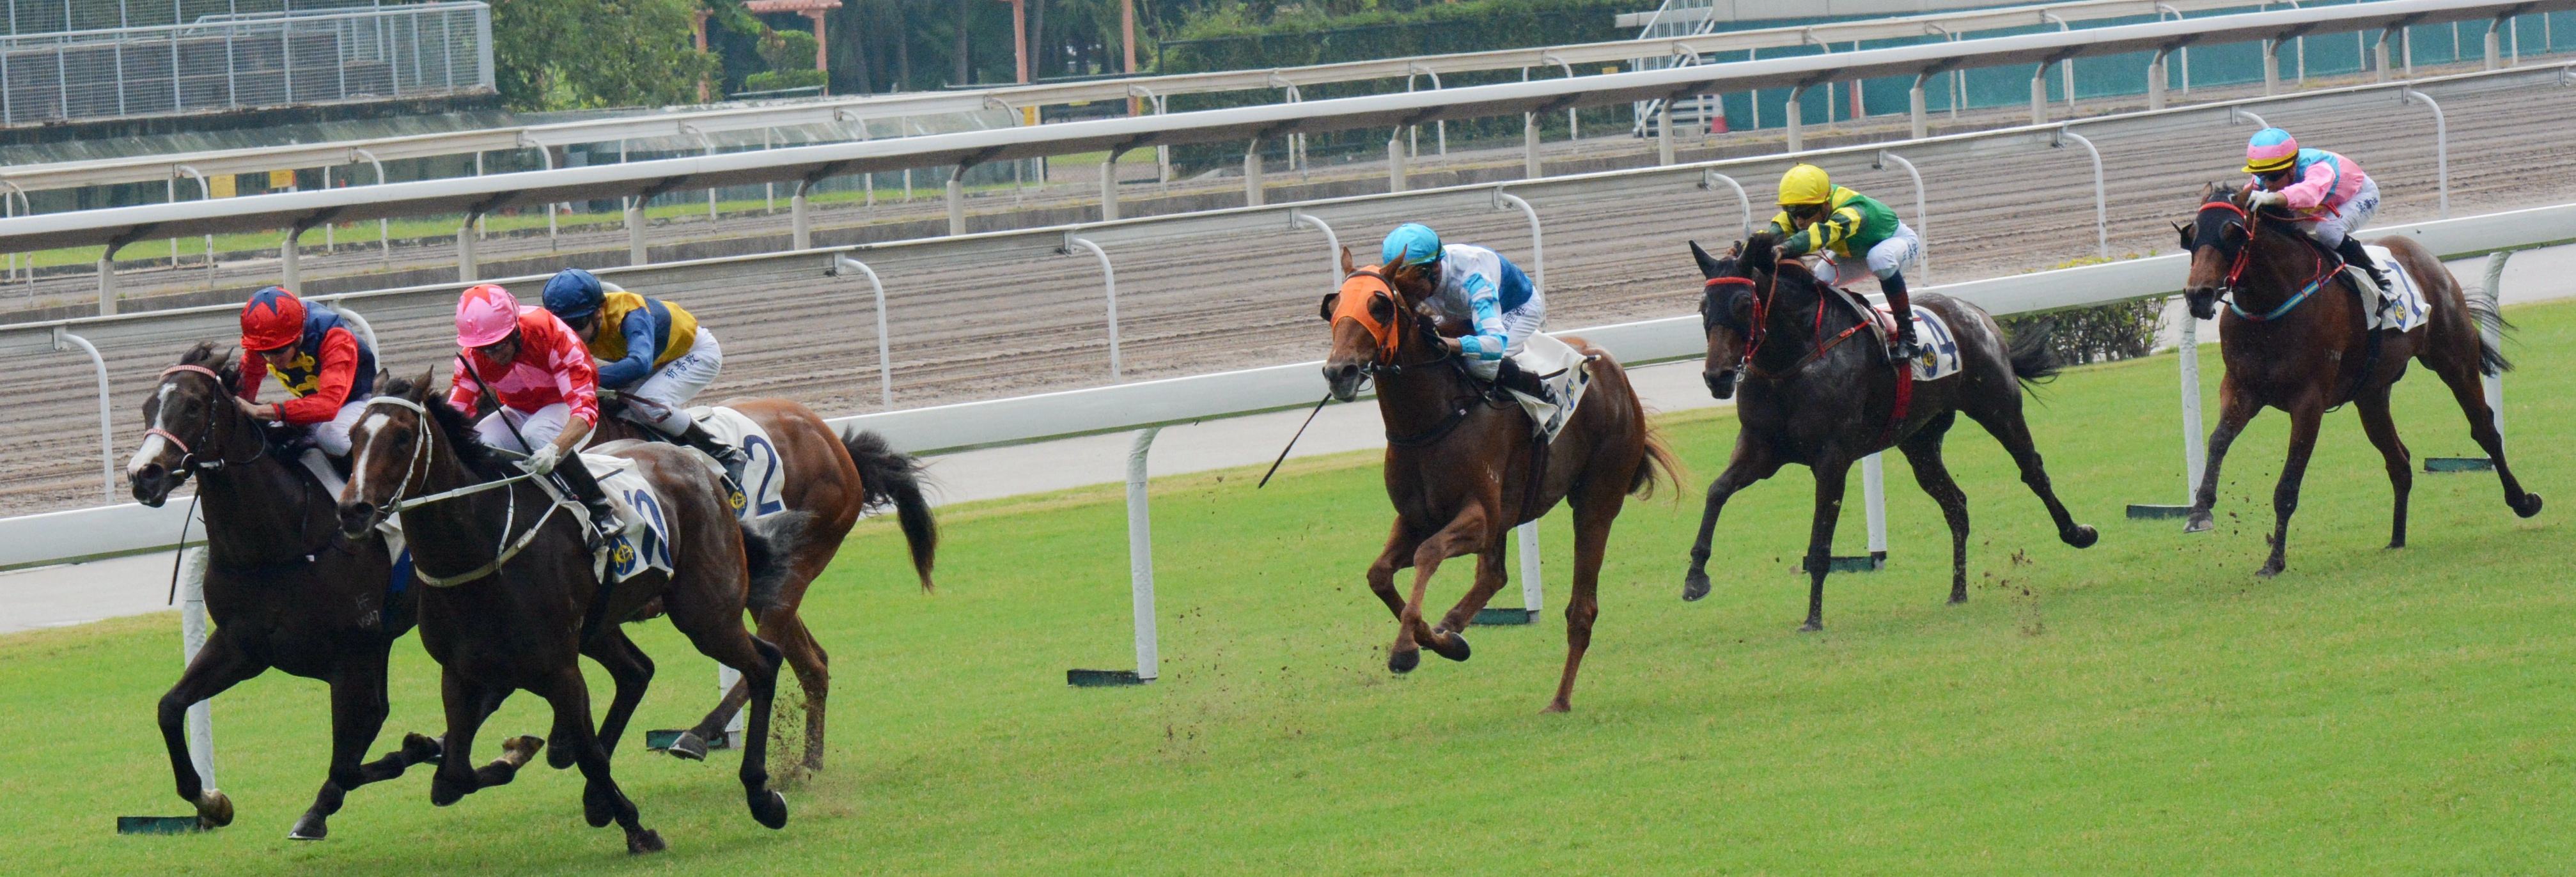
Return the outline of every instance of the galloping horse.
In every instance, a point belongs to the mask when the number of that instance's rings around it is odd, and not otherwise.
[[[755,614],[759,634],[781,648],[806,694],[804,770],[821,770],[825,752],[824,730],[829,681],[828,656],[797,613],[807,588],[832,560],[851,527],[865,510],[895,508],[922,590],[931,591],[937,529],[920,481],[921,462],[892,448],[877,434],[862,431],[837,436],[821,417],[799,403],[782,398],[730,399],[720,405],[738,411],[765,429],[772,453],[780,464],[783,509],[810,516],[775,602]],[[751,694],[747,680],[737,681],[712,711],[671,745],[672,754],[700,759]],[[623,418],[603,416],[592,443],[646,437],[643,431]],[[741,485],[758,502],[759,484]]]
[[[477,441],[466,417],[432,395],[427,373],[417,383],[390,383],[352,430],[352,479],[338,506],[343,533],[362,533],[399,511],[424,590],[419,607],[423,645],[441,665],[447,753],[432,782],[431,801],[442,807],[492,782],[463,763],[481,723],[516,689],[544,697],[553,708],[551,767],[579,765],[585,778],[585,817],[594,828],[618,822],[633,853],[663,850],[660,835],[645,828],[611,775],[609,755],[652,675],[652,663],[617,626],[656,599],[699,651],[741,672],[752,689],[750,724],[740,776],[754,820],[769,828],[782,828],[789,814],[784,799],[767,785],[766,746],[780,650],[743,629],[743,610],[772,604],[804,516],[784,513],[762,533],[740,526],[707,467],[675,446],[637,443],[603,450],[631,461],[657,492],[658,514],[669,523],[669,574],[651,570],[602,588],[581,526],[558,500]],[[615,697],[594,734],[588,691],[577,661],[582,654],[597,660],[615,679]]]
[[[2063,541],[2081,550],[2098,540],[2094,527],[2076,524],[2054,493],[2022,413],[2023,384],[2054,376],[2054,366],[2037,336],[2010,343],[1989,313],[1948,296],[1916,294],[1913,305],[1937,313],[1953,330],[1962,367],[1958,373],[1904,387],[1883,345],[1875,343],[1861,316],[1796,260],[1778,260],[1772,235],[1758,232],[1726,259],[1714,259],[1694,242],[1690,248],[1705,279],[1701,311],[1707,346],[1703,378],[1715,398],[1726,399],[1743,389],[1736,408],[1741,429],[1728,466],[1711,484],[1685,579],[1683,599],[1697,601],[1711,589],[1706,571],[1715,524],[1730,495],[1793,462],[1810,466],[1816,481],[1815,508],[1804,566],[1811,577],[1809,612],[1801,630],[1820,630],[1823,589],[1849,468],[1856,461],[1893,445],[1904,451],[1919,484],[1941,506],[1953,538],[1952,604],[1966,601],[1965,557],[1969,526],[1965,497],[1949,474],[1941,456],[1941,443],[1960,412],[1979,423],[2011,452],[2026,484],[2044,503]]]
[[[331,686],[333,744],[328,779],[288,836],[303,840],[323,839],[348,790],[400,776],[409,766],[439,759],[438,743],[410,734],[401,749],[370,763],[359,763],[387,718],[387,668],[391,644],[412,627],[418,600],[416,589],[393,593],[392,562],[383,537],[371,532],[346,540],[339,538],[331,495],[313,474],[281,457],[262,426],[233,405],[237,359],[199,343],[163,374],[141,411],[149,433],[126,467],[133,496],[142,504],[159,508],[182,482],[195,477],[207,530],[206,609],[215,626],[199,653],[159,703],[158,718],[181,797],[196,805],[201,827],[221,827],[233,819],[233,805],[221,791],[204,788],[184,743],[184,714],[188,709],[272,668]],[[514,749],[490,769],[502,783],[534,752]]]
[[[1516,402],[1495,400],[1439,342],[1436,321],[1417,310],[1428,288],[1399,288],[1377,267],[1357,268],[1346,249],[1341,258],[1346,276],[1340,289],[1323,297],[1321,314],[1331,329],[1332,347],[1322,369],[1335,397],[1349,402],[1363,380],[1374,376],[1388,440],[1383,478],[1398,515],[1385,548],[1367,572],[1368,583],[1400,623],[1387,666],[1399,674],[1417,667],[1421,645],[1457,662],[1471,655],[1462,631],[1504,583],[1504,533],[1565,501],[1575,510],[1575,566],[1566,610],[1568,651],[1559,686],[1546,711],[1565,712],[1598,610],[1595,590],[1610,530],[1628,495],[1649,493],[1660,469],[1668,477],[1678,465],[1652,432],[1640,402],[1614,358],[1574,337],[1560,339],[1592,358],[1590,393],[1549,446],[1539,479],[1532,479],[1532,421]],[[1469,554],[1477,556],[1476,582],[1435,628],[1421,619],[1427,584],[1443,560]],[[1399,596],[1392,579],[1396,570],[1418,568],[1409,599]]]
[[[2411,458],[2389,415],[2390,392],[2411,358],[2419,360],[2447,383],[2469,422],[2471,434],[2494,464],[2508,505],[2519,517],[2530,518],[2543,508],[2541,496],[2524,491],[2510,469],[2479,379],[2512,367],[2481,331],[2506,328],[2492,300],[2470,299],[2437,257],[2407,237],[2393,236],[2379,240],[2426,296],[2427,324],[2401,333],[2367,329],[2361,304],[2336,279],[2343,266],[2294,227],[2295,217],[2270,210],[2248,213],[2240,195],[2213,185],[2204,191],[2193,226],[2176,226],[2183,247],[2191,256],[2186,298],[2195,318],[2218,317],[2225,371],[2221,384],[2221,417],[2208,439],[2206,467],[2190,510],[2185,532],[2209,531],[2221,464],[2230,445],[2245,424],[2265,406],[2280,408],[2292,418],[2288,453],[2273,496],[2276,519],[2269,556],[2257,575],[2273,576],[2285,568],[2286,534],[2324,411],[2350,401],[2356,408],[2367,437],[2380,450],[2394,491],[2390,548],[2404,547]],[[2216,314],[2220,297],[2233,295],[2227,315]]]

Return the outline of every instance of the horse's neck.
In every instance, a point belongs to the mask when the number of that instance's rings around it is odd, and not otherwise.
[[[1404,367],[1403,371],[1393,374],[1381,374],[1376,379],[1378,402],[1385,428],[1394,435],[1416,435],[1435,428],[1452,414],[1455,398],[1461,395],[1455,370],[1438,360]]]
[[[1848,328],[1858,322],[1858,317],[1840,304],[1840,296],[1819,285],[1813,288],[1813,298],[1804,301],[1778,302],[1771,306],[1766,327],[1767,338],[1757,351],[1754,365],[1766,371],[1779,373],[1795,367],[1818,348],[1824,338]],[[1824,311],[1819,320],[1819,307]]]
[[[245,463],[227,465],[200,475],[199,503],[203,506],[211,562],[223,566],[236,567],[268,565],[302,557],[315,547],[306,543],[315,535],[332,532],[332,522],[314,520],[318,509],[329,505],[321,495],[318,483],[307,480],[285,463],[263,452]]]
[[[519,491],[526,486],[524,482],[416,506],[401,512],[404,535],[416,556],[437,556],[437,572],[452,573],[488,561],[511,527],[512,509],[520,502]],[[468,487],[488,480],[467,468],[447,444],[460,439],[436,434],[425,476],[414,494],[421,497]]]
[[[2315,252],[2307,242],[2292,237],[2295,231],[2286,234],[2267,232],[2252,236],[2246,245],[2253,250],[2248,254],[2249,261],[2234,290],[2237,306],[2246,311],[2259,314],[2277,307],[2299,292],[2323,266],[2322,255]]]

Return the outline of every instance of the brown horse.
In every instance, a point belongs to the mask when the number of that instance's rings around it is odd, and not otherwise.
[[[2186,525],[2186,533],[2210,530],[2221,461],[2240,430],[2264,407],[2280,408],[2292,418],[2288,452],[2274,495],[2276,522],[2262,576],[2276,575],[2285,567],[2286,535],[2322,416],[2329,408],[2352,402],[2370,441],[2381,451],[2394,493],[2390,548],[2404,547],[2411,458],[2389,415],[2390,390],[2415,358],[2446,382],[2499,476],[2506,503],[2518,516],[2529,518],[2542,509],[2541,496],[2524,491],[2508,466],[2492,412],[2484,400],[2480,375],[2497,375],[2512,367],[2481,331],[2506,329],[2492,300],[2469,297],[2436,256],[2403,235],[2378,240],[2426,295],[2427,324],[2401,333],[2365,329],[2365,314],[2339,260],[2296,229],[2294,216],[2270,210],[2248,213],[2242,195],[2214,185],[2205,190],[2193,226],[2176,226],[2190,261],[2186,298],[2196,318],[2218,317],[2224,363],[2220,421],[2208,438],[2206,464]],[[2221,296],[2233,296],[2226,315],[2216,314]]]
[[[780,646],[806,694],[804,770],[821,770],[825,753],[825,716],[829,682],[828,656],[797,613],[806,590],[832,559],[862,512],[892,507],[897,513],[922,590],[931,591],[937,536],[935,522],[922,490],[920,461],[891,448],[880,435],[864,431],[837,436],[821,417],[799,403],[783,398],[731,399],[719,404],[743,413],[768,433],[768,448],[745,448],[765,470],[763,457],[778,461],[783,510],[810,516],[775,603],[755,614],[759,636]],[[670,745],[671,753],[700,759],[751,694],[748,680],[738,680],[709,714]],[[653,437],[621,417],[603,416],[592,443]],[[756,481],[742,486],[755,503],[764,487]]]
[[[1773,236],[1758,232],[1727,259],[1714,259],[1693,242],[1691,250],[1705,278],[1701,312],[1708,345],[1703,376],[1714,398],[1727,399],[1742,385],[1736,413],[1741,427],[1728,467],[1712,482],[1686,574],[1683,599],[1698,600],[1710,591],[1706,572],[1715,524],[1729,496],[1791,463],[1806,464],[1816,477],[1815,508],[1804,567],[1812,579],[1805,631],[1821,630],[1822,595],[1850,465],[1892,445],[1904,451],[1920,486],[1940,504],[1953,537],[1952,604],[1966,601],[1965,557],[1969,526],[1965,496],[1948,473],[1940,452],[1943,439],[1961,412],[1980,424],[2012,453],[2025,483],[2044,503],[2062,541],[2081,550],[2098,541],[2094,528],[2076,523],[2055,495],[2022,413],[2023,386],[2056,373],[2039,336],[2010,343],[1990,315],[1973,305],[1942,295],[1916,295],[1912,304],[1938,313],[1953,330],[1962,370],[1945,377],[1903,386],[1884,345],[1875,343],[1858,313],[1799,262],[1777,258]]]
[[[352,430],[352,479],[338,506],[343,533],[362,533],[399,512],[424,589],[419,608],[423,645],[441,665],[447,754],[432,782],[431,801],[442,807],[492,782],[463,764],[478,728],[512,691],[525,689],[549,701],[554,715],[549,763],[558,769],[578,763],[585,777],[585,817],[595,828],[617,821],[632,853],[663,850],[660,835],[645,828],[611,775],[609,756],[652,675],[652,663],[617,627],[656,600],[699,651],[741,672],[752,687],[750,726],[740,776],[752,817],[767,828],[783,828],[788,814],[784,798],[769,788],[765,769],[770,711],[781,652],[743,629],[744,608],[769,606],[783,578],[801,515],[782,514],[759,533],[738,524],[714,474],[676,446],[638,443],[601,449],[631,461],[659,495],[650,502],[669,525],[668,574],[649,571],[603,588],[570,508],[477,441],[466,417],[433,396],[426,373],[418,383],[389,385]],[[615,678],[615,699],[594,733],[588,691],[577,660],[586,654]]]
[[[388,716],[387,669],[391,644],[412,628],[418,602],[417,589],[393,590],[392,565],[384,539],[373,531],[351,539],[340,539],[330,493],[314,475],[285,457],[263,427],[231,404],[238,360],[199,343],[164,373],[142,410],[149,433],[126,467],[133,495],[142,504],[159,508],[179,485],[194,477],[207,529],[206,610],[215,628],[174,686],[160,700],[157,715],[181,797],[196,805],[201,827],[222,827],[233,819],[233,805],[221,791],[203,788],[184,741],[184,715],[188,709],[272,668],[325,683],[331,688],[333,741],[328,779],[288,837],[301,840],[322,839],[349,789],[400,776],[409,766],[438,760],[439,744],[417,734],[407,736],[402,748],[372,762],[359,763]],[[506,782],[535,748],[513,749],[490,767],[496,782]]]
[[[1551,444],[1534,480],[1530,418],[1516,402],[1500,401],[1439,343],[1437,322],[1417,308],[1432,291],[1412,272],[1391,278],[1376,267],[1357,268],[1346,249],[1341,257],[1346,276],[1340,289],[1323,297],[1322,316],[1331,328],[1332,348],[1322,368],[1334,396],[1348,402],[1372,376],[1389,441],[1383,476],[1397,515],[1385,548],[1367,571],[1368,583],[1400,623],[1387,666],[1399,674],[1416,668],[1422,645],[1456,662],[1471,655],[1462,631],[1504,583],[1504,534],[1514,526],[1537,518],[1562,499],[1574,509],[1575,561],[1566,608],[1568,650],[1559,686],[1546,711],[1565,712],[1598,610],[1597,580],[1612,525],[1628,495],[1649,493],[1660,471],[1669,478],[1678,466],[1650,428],[1642,405],[1615,359],[1577,338],[1560,339],[1592,358],[1590,393]],[[1477,556],[1475,584],[1434,628],[1421,618],[1427,585],[1443,560],[1470,554]],[[1393,573],[1408,566],[1418,568],[1409,599],[1397,594]]]

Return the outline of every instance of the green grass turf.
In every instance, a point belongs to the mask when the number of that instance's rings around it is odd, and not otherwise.
[[[805,606],[838,671],[830,768],[789,792],[795,821],[778,833],[746,817],[727,753],[701,765],[642,753],[634,736],[617,756],[620,779],[673,851],[630,862],[615,833],[582,826],[576,774],[533,767],[515,784],[433,810],[421,774],[355,792],[324,843],[282,838],[322,775],[326,699],[318,684],[270,674],[216,701],[219,776],[241,814],[231,829],[186,837],[116,837],[114,815],[180,812],[152,722],[154,700],[176,673],[176,619],[169,614],[0,638],[0,870],[9,873],[407,873],[1498,872],[2490,873],[2559,871],[2576,858],[2570,750],[2576,593],[2567,586],[2573,305],[2522,308],[2507,418],[2521,475],[2554,502],[2537,520],[2513,519],[2487,475],[2417,476],[2411,546],[2384,552],[2388,488],[2351,412],[2328,419],[2284,577],[2255,579],[2286,422],[2270,412],[2235,447],[2216,533],[2185,537],[2178,522],[2122,520],[2124,502],[2174,500],[2180,492],[2170,357],[2071,371],[2031,413],[2059,489],[2104,538],[2084,553],[2059,545],[1994,442],[1963,424],[1949,458],[1973,505],[1972,602],[1948,607],[1940,515],[1891,462],[1892,567],[1829,582],[1826,633],[1796,634],[1805,585],[1795,573],[1811,483],[1800,468],[1740,495],[1725,520],[1716,593],[1694,605],[1676,597],[1696,501],[1632,503],[1613,540],[1597,634],[1572,715],[1540,716],[1562,656],[1561,621],[1476,632],[1469,664],[1431,658],[1408,679],[1382,669],[1393,625],[1360,581],[1390,514],[1370,454],[1292,462],[1275,489],[1253,492],[1251,470],[1159,479],[1154,504],[1164,679],[1148,688],[1068,690],[1065,668],[1130,666],[1123,510],[1115,487],[948,508],[938,595],[914,591],[891,526],[864,525]],[[658,621],[636,629],[663,669],[636,728],[684,724],[712,699],[709,667]],[[2402,384],[2399,424],[2419,457],[2470,450],[2459,411],[2420,368]],[[432,665],[410,637],[398,644],[390,732],[437,729]],[[1718,470],[1734,424],[1703,411],[1664,421],[1693,472],[1687,498]],[[538,705],[521,695],[488,725],[480,758],[500,735],[543,731]],[[1548,519],[1550,609],[1563,605],[1563,516]],[[1436,608],[1463,589],[1462,564],[1435,583]],[[1846,553],[1862,540],[1857,508],[1843,530]]]

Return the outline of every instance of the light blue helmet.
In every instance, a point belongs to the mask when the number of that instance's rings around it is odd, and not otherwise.
[[[1429,263],[1438,260],[1442,251],[1442,243],[1437,233],[1427,226],[1419,223],[1407,223],[1397,227],[1387,237],[1382,245],[1381,262],[1390,271],[1410,266]]]

